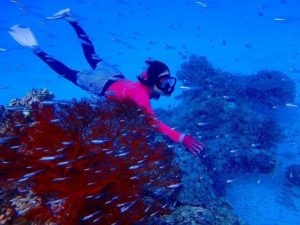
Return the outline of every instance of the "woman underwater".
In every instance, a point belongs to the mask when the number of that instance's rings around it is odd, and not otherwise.
[[[69,68],[59,61],[53,58],[40,49],[34,35],[29,28],[15,25],[10,28],[9,33],[15,40],[23,46],[31,48],[35,54],[57,73],[81,88],[89,92],[99,96],[105,96],[107,99],[122,102],[131,100],[139,107],[144,108],[145,112],[152,116],[152,125],[156,125],[158,131],[166,135],[174,141],[184,144],[190,153],[196,155],[203,150],[204,145],[193,137],[189,135],[182,134],[172,129],[162,122],[155,118],[155,114],[150,104],[150,99],[158,99],[163,95],[170,96],[174,90],[177,78],[171,77],[169,67],[162,62],[155,60],[146,60],[148,67],[146,71],[142,72],[138,79],[139,81],[135,82],[125,79],[124,75],[116,68],[103,60],[97,56],[93,45],[86,33],[79,25],[75,18],[71,15],[71,10],[67,8],[56,13],[46,19],[64,19],[72,26],[81,42],[81,45],[86,59],[93,70],[89,71],[77,71]]]

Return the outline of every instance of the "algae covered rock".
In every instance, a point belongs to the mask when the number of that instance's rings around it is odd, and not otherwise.
[[[43,89],[33,89],[29,92],[23,97],[19,99],[12,99],[9,104],[9,107],[18,106],[24,106],[29,107],[35,104],[39,104],[43,101],[50,101],[54,99],[54,94],[47,89],[45,88]]]
[[[233,214],[232,207],[224,200],[220,199],[210,204],[199,206],[189,206],[187,205],[178,207],[170,216],[166,216],[166,224],[171,225],[171,224],[186,225],[193,225],[191,224],[198,225],[240,225],[245,224],[238,217]]]

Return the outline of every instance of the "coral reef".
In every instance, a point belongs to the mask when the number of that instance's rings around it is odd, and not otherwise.
[[[42,101],[50,101],[54,99],[54,94],[47,89],[32,89],[31,91],[27,93],[27,95],[19,99],[12,99],[9,104],[9,107],[12,107],[13,110],[13,106],[25,106],[29,107],[36,104],[41,104]]]
[[[198,225],[240,225],[244,224],[238,217],[233,214],[232,208],[225,200],[219,199],[219,200],[200,206],[181,206],[177,208],[170,216],[166,216],[165,224],[173,225],[174,224],[187,225],[191,224]]]
[[[31,109],[30,108],[34,106],[42,106],[43,103],[51,102],[54,98],[54,94],[48,90],[46,89],[32,89],[31,91],[27,93],[27,95],[19,99],[12,99],[8,105],[7,107],[3,106],[0,105],[0,133],[9,133],[12,126],[12,124],[8,124],[8,120],[7,119],[9,116],[10,112],[18,111],[23,113],[24,116],[30,116]]]
[[[5,120],[8,127],[4,133],[0,133],[0,139],[4,140],[0,145],[0,183],[3,193],[14,193],[1,200],[3,208],[13,208],[19,217],[35,224],[109,224],[118,223],[122,224],[145,223],[148,219],[168,213],[176,200],[176,191],[181,188],[180,172],[174,165],[172,151],[164,143],[164,138],[159,136],[152,127],[148,125],[148,118],[141,110],[130,104],[120,104],[103,101],[92,102],[87,100],[64,103],[30,104],[30,117],[24,115],[22,111],[14,110],[7,115]]]
[[[240,225],[244,224],[243,221],[234,215],[231,205],[223,199],[216,196],[213,187],[213,181],[208,173],[207,167],[203,164],[199,164],[199,161],[189,154],[182,154],[183,149],[177,147],[178,151],[175,152],[175,160],[183,174],[182,177],[183,186],[177,198],[177,206],[171,215],[167,215],[162,218],[155,220],[155,225],[161,224],[161,225],[184,224],[214,225],[223,224],[233,224]]]
[[[159,110],[158,115],[169,124],[178,128],[178,130],[195,135],[205,143],[205,150],[199,160],[206,165],[208,175],[212,178],[214,190],[217,195],[223,196],[225,192],[226,183],[231,181],[236,173],[243,172],[250,172],[255,171],[265,173],[272,172],[276,163],[275,158],[275,154],[272,149],[282,138],[283,134],[272,115],[273,106],[283,105],[293,102],[295,94],[295,83],[285,75],[278,72],[263,71],[251,76],[247,76],[235,75],[215,69],[204,57],[192,55],[188,62],[182,64],[181,69],[177,75],[178,79],[183,82],[182,90],[182,94],[176,98],[182,100],[181,104],[176,108],[171,111]],[[254,88],[256,91],[254,95]]]
[[[245,86],[243,92],[244,96],[251,101],[256,103],[260,103],[269,107],[283,106],[287,103],[293,102],[295,97],[295,93],[296,87],[294,82],[284,74],[280,72],[276,71],[261,71],[254,75],[250,76],[246,79]]]
[[[2,192],[0,198],[0,206],[9,209],[14,209],[14,224],[54,225],[59,224],[112,224],[116,222],[120,224],[198,224],[243,224],[233,213],[231,206],[216,196],[212,188],[212,180],[208,175],[206,166],[197,162],[190,154],[182,154],[183,149],[156,133],[153,128],[148,126],[148,117],[130,103],[126,104],[117,104],[104,101],[95,102],[85,100],[78,102],[37,102],[28,107],[30,115],[24,115],[23,109],[4,110],[7,129],[0,134],[0,172]],[[174,159],[172,149],[176,149]],[[165,214],[170,216],[161,216]]]
[[[258,104],[256,103],[269,107],[282,106],[288,103],[292,103],[294,100],[296,87],[295,82],[286,75],[278,71],[272,71],[266,70],[257,72],[257,74],[245,76],[246,75],[235,75],[215,68],[209,63],[205,57],[204,57],[194,55],[190,56],[189,61],[182,64],[181,69],[177,74],[178,79],[182,81],[183,85],[183,94],[178,98],[181,99],[188,100],[192,99],[205,100],[211,98],[220,97],[228,101],[233,101],[237,103],[242,103],[246,101],[249,106],[249,103]]]

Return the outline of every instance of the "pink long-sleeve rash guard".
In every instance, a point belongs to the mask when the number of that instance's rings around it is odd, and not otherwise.
[[[180,133],[172,129],[164,123],[158,120],[155,116],[155,114],[150,104],[150,90],[144,85],[139,82],[133,82],[129,80],[124,79],[114,83],[108,88],[106,97],[109,99],[119,101],[121,102],[125,100],[132,100],[136,103],[138,107],[144,108],[147,113],[152,116],[153,120],[153,124],[151,125],[156,125],[158,131],[166,135],[174,141],[177,142],[179,141]]]

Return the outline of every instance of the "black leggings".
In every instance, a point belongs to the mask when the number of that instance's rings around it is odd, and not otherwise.
[[[94,69],[95,69],[98,63],[102,61],[103,60],[99,58],[95,52],[94,46],[85,32],[79,25],[76,21],[68,21],[69,23],[74,29],[76,33],[78,38],[80,39],[82,48],[86,59],[90,66]],[[34,53],[40,58],[50,67],[57,73],[75,84],[77,79],[77,73],[80,71],[73,70],[68,67],[59,61],[50,56],[39,48],[38,48],[34,50]]]

